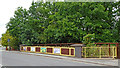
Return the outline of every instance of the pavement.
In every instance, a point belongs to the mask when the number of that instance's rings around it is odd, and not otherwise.
[[[119,68],[120,68],[120,59],[118,59],[118,64]]]

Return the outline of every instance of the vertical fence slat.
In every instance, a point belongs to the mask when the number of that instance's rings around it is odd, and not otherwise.
[[[99,58],[101,58],[101,46],[99,49],[100,53]]]
[[[116,51],[115,49],[116,55],[117,58],[117,48],[119,47],[115,47]]]
[[[53,53],[54,55],[54,47],[52,47]]]
[[[35,48],[35,54],[36,52],[36,46]]]
[[[113,46],[113,48],[113,60],[114,58],[114,53],[115,51]]]
[[[85,49],[85,59],[86,57],[86,47],[84,47]]]
[[[71,48],[69,48],[69,55],[71,55]]]
[[[60,56],[61,54],[61,46],[60,48]]]

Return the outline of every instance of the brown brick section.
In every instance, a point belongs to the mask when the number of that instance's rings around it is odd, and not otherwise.
[[[23,47],[21,47],[21,50],[23,50]]]
[[[40,47],[36,47],[36,52],[40,52]]]
[[[47,52],[49,53],[53,53],[53,48],[47,48]]]
[[[118,52],[117,50],[118,54],[118,58],[120,59],[120,46],[117,48]]]
[[[27,51],[30,51],[30,47],[27,47]]]
[[[74,49],[71,49],[71,55],[74,55]]]
[[[69,55],[69,49],[63,48],[61,48],[61,54]]]

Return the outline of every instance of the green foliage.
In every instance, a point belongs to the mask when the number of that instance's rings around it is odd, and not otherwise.
[[[2,40],[1,42],[0,40],[0,46],[1,44]]]
[[[30,6],[29,10],[27,10],[21,7],[18,7],[14,14],[14,17],[10,19],[9,23],[7,24],[7,28],[11,36],[16,37],[19,39],[19,43],[22,44],[28,44],[26,45],[45,43],[83,43],[87,44],[97,42],[118,42],[119,40],[119,30],[119,24],[117,20],[116,22],[115,16],[119,15],[119,11],[118,6],[119,6],[119,2],[114,3],[114,2],[109,3],[107,2],[101,2],[97,3],[93,2],[85,2],[87,3],[79,2],[44,2],[46,3],[40,2],[32,2],[31,6]],[[117,10],[114,10],[115,9]],[[93,38],[95,39],[92,39]]]
[[[90,43],[94,43],[95,38],[95,34],[87,34],[87,35],[83,37],[83,42],[84,44],[88,44],[88,46],[93,44]]]
[[[14,48],[18,48],[19,44],[19,41],[17,37],[14,37],[10,35],[9,31],[7,31],[4,35],[3,33],[1,40],[2,38],[2,44],[1,42],[2,46],[9,46]],[[8,39],[10,39],[9,43],[8,40]]]

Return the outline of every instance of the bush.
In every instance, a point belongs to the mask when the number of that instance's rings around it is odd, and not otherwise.
[[[88,46],[94,45],[93,42],[94,44],[95,34],[87,34],[87,35],[83,37],[83,43]]]

